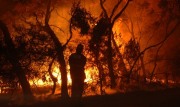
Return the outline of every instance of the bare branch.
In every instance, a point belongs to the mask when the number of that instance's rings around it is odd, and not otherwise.
[[[42,26],[41,22],[40,22],[36,13],[34,13],[34,15],[36,19],[37,24],[40,26]]]
[[[158,48],[156,52],[156,54],[154,64],[153,71],[151,72],[150,81],[150,83],[152,79],[157,66],[158,55],[160,50],[164,44],[164,41]],[[171,20],[168,20],[166,27],[166,32],[165,30],[167,36],[168,33],[168,28],[170,24]]]
[[[119,6],[121,4],[122,0],[119,0],[118,2],[114,7],[111,13],[110,18],[111,20],[112,18],[113,17],[115,12]]]
[[[49,22],[51,11],[50,6],[51,8],[51,0],[49,0],[47,6],[47,8],[45,18],[45,24],[46,26],[50,24],[48,24]]]
[[[64,30],[63,30],[59,27],[55,25],[48,25],[51,26],[58,28],[61,32],[65,33]]]
[[[71,17],[69,27],[70,37],[69,38],[63,46],[63,50],[66,46],[70,41],[72,37],[72,19]]]
[[[164,13],[162,16],[161,14],[161,17],[159,19],[160,22],[158,24],[154,29],[151,35],[146,44],[146,47],[148,45],[150,41],[154,36],[154,35],[158,29],[159,29],[162,24],[163,20],[162,20],[165,15]]]
[[[120,12],[116,15],[112,21],[112,25],[114,25],[115,21],[119,18],[127,7],[130,1],[131,0],[127,0],[127,3],[126,4]]]
[[[104,14],[106,18],[109,18],[106,10],[105,9],[104,5],[102,4],[104,4],[106,0],[100,0],[100,4]]]
[[[150,46],[146,48],[142,51],[140,53],[137,57],[130,70],[129,75],[130,76],[132,72],[134,67],[136,64],[136,63],[140,57],[142,55],[148,50],[157,46],[161,45],[162,44],[167,40],[168,40],[168,39],[176,29],[180,24],[180,20],[179,22],[177,22],[173,29],[168,33],[167,34],[165,38],[163,40],[156,44]]]
[[[64,17],[59,14],[57,10],[56,9],[56,14],[60,17],[68,22],[70,21],[68,20],[66,20],[68,19]]]

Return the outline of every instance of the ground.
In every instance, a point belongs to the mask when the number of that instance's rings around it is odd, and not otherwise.
[[[110,95],[97,96],[93,96],[83,97],[82,102],[82,107],[180,107],[180,88],[172,88],[174,89],[169,89],[154,91],[138,91],[126,93],[121,93]],[[59,99],[61,98],[57,97],[52,98],[51,96],[51,98],[39,101],[34,101],[33,103],[29,102],[24,104],[17,105],[17,103],[13,103],[4,98],[1,98],[0,101],[0,106],[3,107],[12,107],[16,106],[23,107],[75,107],[70,103]]]

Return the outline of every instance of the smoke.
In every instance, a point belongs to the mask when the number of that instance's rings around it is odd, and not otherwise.
[[[159,0],[149,0],[151,1],[143,0],[133,0],[133,2],[129,4],[128,9],[127,7],[126,13],[130,16],[126,17],[122,17],[125,19],[131,17],[134,24],[134,28],[135,36],[138,40],[141,34],[141,49],[143,49],[148,45],[146,45],[150,37],[153,33],[152,34],[154,28],[153,28],[152,24],[158,24],[158,22],[155,23],[154,21],[157,20],[158,16],[159,9],[158,4]],[[50,20],[50,24],[53,25],[60,27],[64,32],[59,31],[58,29],[53,27],[53,29],[56,33],[63,43],[69,38],[69,28],[70,12],[72,5],[76,0],[52,0],[52,4],[55,8],[56,9],[52,12]],[[46,4],[45,0],[0,0],[0,20],[4,20],[11,17],[15,17],[15,15],[19,16],[18,12],[22,14],[24,14],[28,11],[23,10],[34,11],[38,10],[33,7],[33,3],[37,3],[37,2],[42,4],[42,8],[46,9]],[[180,32],[176,31],[173,35],[165,44],[162,48],[161,51],[160,55],[161,55],[167,59],[172,59],[179,58],[179,54],[178,54],[180,50],[179,42],[180,42],[179,36]],[[81,6],[85,8],[95,17],[99,17],[102,11],[101,6],[100,8],[99,0],[81,0]],[[153,38],[150,42],[149,45],[156,43],[164,37],[164,35],[160,33],[165,31],[162,31],[158,30],[154,33]],[[130,37],[128,31],[128,30],[125,25],[120,25],[116,23],[117,26],[119,31],[124,38],[129,37]],[[110,14],[113,8],[113,7],[117,2],[117,0],[106,0],[107,1],[104,5],[107,10],[108,14]],[[76,35],[76,40],[79,35],[77,31],[76,30],[72,35]],[[117,10],[121,10],[126,0],[123,0],[123,4]],[[176,66],[178,64],[173,64],[177,61],[173,61],[171,64]],[[145,8],[141,10],[140,7],[142,8],[143,5],[147,6]],[[142,31],[139,31],[138,27],[142,27],[141,28]],[[149,58],[151,53],[146,56]],[[142,5],[140,6],[138,8],[138,5]],[[153,52],[152,49],[151,52]]]

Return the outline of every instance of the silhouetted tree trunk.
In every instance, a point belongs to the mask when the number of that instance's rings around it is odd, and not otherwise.
[[[21,64],[19,63],[18,54],[18,50],[16,50],[16,49],[11,38],[9,31],[6,25],[1,20],[0,23],[0,28],[2,31],[4,36],[4,40],[7,48],[6,55],[6,57],[12,65],[13,69],[15,72],[19,80],[19,82],[22,88],[23,92],[25,98],[33,98],[33,95],[31,90],[30,85],[26,77],[25,73],[21,67]]]
[[[61,77],[62,81],[61,90],[62,98],[69,98],[67,86],[67,73],[65,60],[64,55],[63,53],[64,49],[62,45],[54,32],[49,25],[49,21],[51,12],[51,7],[50,9],[51,5],[51,0],[48,1],[48,2],[46,14],[45,19],[45,28],[46,32],[50,35],[55,45],[55,49],[57,52],[57,59],[60,65]]]
[[[112,51],[112,42],[111,44],[112,38],[112,33],[113,35],[112,31],[113,30],[111,30],[108,35],[108,65],[109,73],[111,80],[111,88],[115,88],[116,85],[114,72],[112,60],[113,60]],[[112,27],[109,28],[112,29]]]

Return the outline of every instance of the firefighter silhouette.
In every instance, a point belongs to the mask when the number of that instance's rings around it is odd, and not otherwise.
[[[86,57],[82,54],[83,50],[83,45],[81,44],[79,44],[76,49],[76,52],[70,55],[69,60],[70,69],[70,73],[72,81],[71,97],[72,99],[77,101],[80,100],[81,100],[84,89],[83,90],[84,84],[85,75],[84,71],[84,67],[86,63]]]

